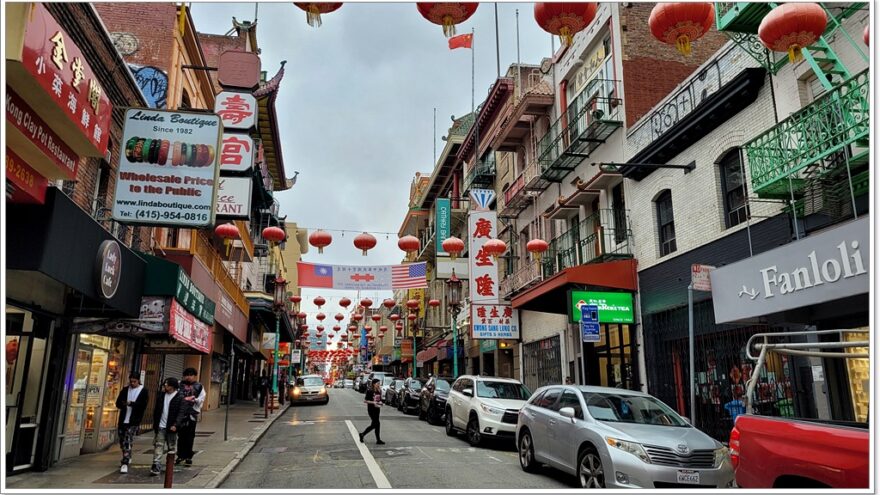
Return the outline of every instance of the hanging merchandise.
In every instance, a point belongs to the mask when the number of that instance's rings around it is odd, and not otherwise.
[[[815,3],[786,3],[775,8],[768,13],[761,22],[758,31],[758,37],[763,44],[771,50],[779,52],[787,52],[790,63],[801,59],[801,49],[812,45],[823,33],[827,25],[827,16],[823,8]]]
[[[474,14],[478,7],[478,3],[450,2],[440,2],[436,3],[422,2],[417,2],[417,8],[420,14],[426,19],[431,22],[442,26],[444,34],[448,39],[456,34],[455,25],[464,22]]]
[[[714,24],[714,8],[712,3],[693,3],[682,2],[678,3],[658,3],[653,9],[649,18],[649,27],[653,36],[660,41],[675,46],[682,55],[690,55],[692,42],[704,36]]]
[[[311,233],[308,239],[310,245],[317,248],[319,254],[323,254],[323,248],[330,245],[332,241],[332,236],[327,232],[322,230],[318,230]]]
[[[239,229],[232,223],[219,224],[215,229],[215,234],[223,240],[224,245],[226,248],[226,255],[228,258],[233,239],[234,240],[240,238]]]
[[[295,2],[293,4],[307,13],[307,22],[309,26],[319,28],[322,24],[321,14],[325,14],[333,12],[340,8],[344,4],[340,3],[317,3]]]
[[[459,238],[452,236],[445,239],[442,243],[442,247],[445,253],[449,253],[451,259],[454,260],[463,252],[465,246],[463,241]]]
[[[528,252],[532,254],[533,258],[540,263],[543,253],[547,251],[549,247],[548,243],[542,239],[532,239],[527,243],[526,247]]]
[[[366,256],[368,251],[376,246],[377,241],[375,237],[367,232],[363,232],[355,237],[353,243],[356,248],[361,250],[363,256]]]
[[[536,3],[534,7],[534,17],[539,26],[546,32],[559,36],[562,44],[569,47],[572,43],[574,35],[588,27],[596,17],[598,5],[592,2],[546,2],[544,3]]]

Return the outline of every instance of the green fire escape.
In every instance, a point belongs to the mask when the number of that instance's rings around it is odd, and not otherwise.
[[[830,40],[849,43],[867,65],[868,58],[863,49],[842,26],[842,22],[867,7],[867,3],[837,4],[821,4],[828,17],[828,25],[824,34],[812,45],[802,49],[801,54],[812,69],[825,92],[811,103],[745,144],[744,149],[750,167],[752,186],[757,197],[786,200],[798,218],[818,212],[832,219],[842,219],[853,214],[857,198],[867,194],[869,181],[869,73],[867,68],[853,75],[831,46]],[[787,54],[774,53],[764,48],[756,36],[761,20],[778,4],[745,2],[716,2],[716,26],[773,75],[789,62]]]

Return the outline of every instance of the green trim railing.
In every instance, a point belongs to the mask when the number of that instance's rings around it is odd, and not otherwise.
[[[744,146],[750,169],[753,188],[758,195],[773,193],[780,187],[785,188],[787,184],[777,184],[807,167],[850,145],[867,140],[869,129],[869,74],[867,69],[838,86],[815,101],[755,138]]]

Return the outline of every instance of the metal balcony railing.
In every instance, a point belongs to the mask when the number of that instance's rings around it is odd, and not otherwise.
[[[610,259],[632,257],[632,235],[627,211],[618,209],[601,209],[594,212],[569,230],[553,240],[542,261],[544,278],[549,277],[567,268],[589,263],[606,261]]]
[[[102,198],[98,198],[93,202],[91,214],[92,218],[100,224],[107,231],[123,244],[135,250],[139,250],[141,241],[140,237],[141,227],[137,226],[129,226],[115,221],[112,217],[112,208],[109,201]],[[72,187],[69,196],[72,200]]]
[[[559,182],[600,145],[618,128],[623,125],[620,107],[622,101],[617,97],[619,80],[593,79],[580,93],[551,127],[538,143],[538,159],[541,175],[551,182]]]
[[[468,173],[465,178],[464,185],[464,190],[467,191],[474,187],[488,187],[492,185],[495,177],[497,168],[496,163],[495,153],[490,151],[487,157],[475,165]]]
[[[211,272],[214,278],[230,297],[233,301],[245,314],[249,314],[249,305],[247,299],[238,285],[229,273],[220,256],[215,249],[211,241],[203,231],[195,230],[191,230],[191,236],[190,253],[202,261]]]
[[[529,260],[526,263],[501,281],[500,286],[500,292],[503,297],[508,298],[512,295],[521,291],[533,285],[541,280],[542,266],[540,263]]]
[[[828,92],[810,104],[744,145],[744,149],[747,156],[754,190],[761,197],[784,197],[789,191],[789,177],[793,183],[799,182],[799,172],[850,146],[868,146],[870,108],[869,103],[870,82],[867,69]]]

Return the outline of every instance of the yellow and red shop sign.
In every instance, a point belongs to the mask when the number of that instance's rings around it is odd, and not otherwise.
[[[6,106],[7,134],[7,145],[15,149],[23,160],[45,178],[53,180],[60,179],[72,180],[76,178],[79,158],[33,109],[11,88],[7,85]]]
[[[47,180],[24,162],[24,161],[8,148],[6,148],[6,164],[5,175],[9,183],[7,183],[7,200],[14,203],[28,203],[43,204],[45,200],[46,191],[48,184]]]
[[[112,108],[109,98],[79,48],[42,3],[27,3],[14,6],[6,6],[7,82],[52,128],[73,151],[81,156],[104,156],[107,149]]]

